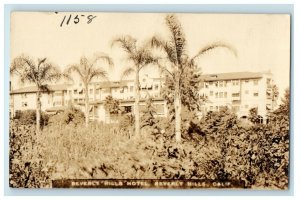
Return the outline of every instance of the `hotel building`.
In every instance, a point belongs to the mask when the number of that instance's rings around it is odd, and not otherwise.
[[[200,94],[206,96],[207,100],[203,106],[201,113],[202,115],[209,111],[216,111],[225,106],[230,108],[241,118],[247,118],[250,108],[257,108],[262,121],[266,121],[268,113],[277,105],[272,97],[272,89],[273,81],[271,73],[235,72],[233,73],[226,73],[202,75],[203,83],[203,87],[200,91]],[[90,106],[90,120],[95,120],[105,122],[110,122],[109,113],[104,110],[104,101],[107,96],[111,95],[114,99],[118,99],[122,108],[127,112],[132,112],[134,101],[134,80],[124,80],[113,82],[99,82],[95,81],[89,85],[88,89]],[[42,111],[49,113],[56,113],[66,108],[71,103],[84,111],[85,93],[82,82],[78,81],[71,84],[61,84],[49,86],[49,90],[42,93],[41,100]],[[147,98],[152,97],[154,105],[157,111],[157,115],[162,116],[167,116],[167,108],[165,100],[161,97],[160,92],[164,82],[164,78],[150,77],[146,74],[140,77],[141,97],[140,106],[144,105]],[[12,117],[18,111],[32,109],[36,109],[36,96],[37,88],[34,86],[30,86],[11,90],[10,95],[10,111]]]

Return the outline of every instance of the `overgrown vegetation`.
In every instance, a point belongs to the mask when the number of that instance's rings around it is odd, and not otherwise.
[[[134,126],[127,125],[128,130],[121,126],[107,124],[93,123],[87,129],[84,124],[84,116],[81,112],[81,121],[74,129],[74,123],[67,123],[62,126],[58,123],[52,123],[44,128],[39,137],[36,137],[33,125],[24,125],[20,126],[12,122],[10,128],[10,170],[10,184],[14,187],[50,187],[50,180],[65,178],[128,178],[145,179],[149,178],[168,179],[210,179],[222,181],[229,180],[239,180],[245,182],[246,187],[255,188],[269,188],[286,189],[288,185],[289,157],[289,132],[288,111],[289,101],[284,99],[283,104],[272,114],[276,114],[270,124],[253,124],[249,126],[244,126],[230,109],[224,108],[217,112],[210,112],[199,121],[195,120],[193,126],[189,126],[180,145],[176,143],[173,132],[170,128],[166,118],[155,118],[155,123],[149,123],[153,119],[150,114],[146,119],[152,119],[147,122],[147,131],[143,131],[140,138],[130,137],[129,128]],[[61,114],[69,117],[69,111]],[[148,102],[149,107],[152,102]]]

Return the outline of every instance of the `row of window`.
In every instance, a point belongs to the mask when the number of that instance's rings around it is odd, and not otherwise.
[[[121,88],[114,88],[113,87],[112,92],[118,92],[122,93],[133,92],[134,90],[134,86],[126,86],[124,87],[120,89]],[[79,90],[75,89],[73,90],[69,90],[69,94],[76,94],[74,95],[81,94],[79,95],[84,94],[85,94],[85,90],[83,89]],[[142,90],[153,90],[153,89],[152,85],[151,87],[141,87]],[[100,94],[101,89],[95,89],[95,94],[98,95]],[[154,85],[154,90],[158,91],[159,89],[159,85],[157,84]],[[89,89],[89,94],[93,94],[94,89]]]
[[[215,94],[215,98],[227,98],[227,92],[216,92]],[[240,97],[240,93],[232,93],[232,97]],[[259,93],[258,92],[254,92],[253,95],[254,97],[258,97],[259,95]],[[210,96],[213,96],[214,94],[214,92],[212,91],[210,91]],[[245,94],[249,94],[249,91],[247,90],[246,89]]]
[[[233,86],[237,86],[241,84],[240,83],[244,82],[245,83],[249,83],[250,80],[243,80],[245,81],[239,80],[229,80],[225,81],[213,81],[207,82],[205,83],[205,87],[208,88],[209,86],[222,87],[227,87],[227,84],[231,83]],[[253,85],[258,85],[258,81],[259,81],[258,79],[254,79],[253,81],[252,79]]]
[[[213,110],[217,111],[222,110],[220,109],[227,107],[225,106],[217,106],[213,107],[215,106],[210,106],[209,110],[210,108],[211,112]],[[239,112],[241,107],[243,106],[237,105],[232,105],[232,107],[231,107],[234,112]],[[244,105],[243,107],[246,109],[250,108],[249,107],[249,105]]]

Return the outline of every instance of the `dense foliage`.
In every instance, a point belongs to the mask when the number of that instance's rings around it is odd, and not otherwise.
[[[26,110],[24,111],[16,111],[14,118],[14,119],[18,121],[19,124],[26,125],[30,124],[33,125],[36,123],[36,110]],[[48,124],[49,117],[46,113],[42,112],[41,115],[40,124],[42,128]]]
[[[85,118],[85,116],[83,112],[78,108],[75,107],[71,105],[69,107],[62,112],[59,113],[50,117],[49,120],[49,124],[52,125],[57,125],[62,126],[71,124],[75,126],[83,123]]]
[[[10,184],[14,187],[47,187],[51,186],[50,180],[65,178],[130,178],[145,179],[149,178],[168,179],[208,179],[221,181],[230,180],[236,180],[244,182],[246,187],[255,188],[269,188],[286,189],[288,185],[289,157],[289,101],[286,98],[276,111],[270,124],[242,124],[231,110],[226,107],[217,112],[210,112],[199,121],[194,120],[193,128],[187,130],[182,143],[177,144],[167,118],[155,118],[155,123],[146,123],[145,129],[139,138],[131,137],[133,124],[127,125],[127,129],[121,126],[97,123],[91,124],[89,128],[85,127],[83,121],[75,126],[60,126],[57,122],[46,126],[39,137],[35,136],[33,126],[24,126],[18,127],[12,122],[10,133]],[[146,107],[152,108],[150,100]],[[146,119],[153,119],[150,114]]]

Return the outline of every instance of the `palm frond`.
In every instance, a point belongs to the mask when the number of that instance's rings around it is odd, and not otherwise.
[[[93,61],[92,62],[92,66],[99,61],[103,61],[108,63],[109,67],[113,67],[114,64],[112,58],[108,56],[108,55],[101,52],[97,53],[95,53],[94,57],[95,57]]]
[[[55,81],[61,78],[61,73],[59,69],[55,64],[48,62],[42,62],[40,65],[38,73],[38,81],[41,82],[50,82]]]
[[[177,58],[175,46],[170,42],[165,41],[160,38],[156,36],[153,36],[150,42],[151,47],[154,48],[158,48],[162,49],[167,56],[167,59],[171,62],[175,64],[176,62],[177,64]]]
[[[87,79],[87,82],[90,82],[92,79],[97,77],[98,78],[102,78],[108,80],[107,73],[103,68],[99,68],[95,69],[94,68],[92,69],[91,70]]]
[[[12,64],[11,62],[10,73],[18,72],[18,74],[22,72],[23,71],[28,71],[32,68],[35,68],[35,64],[33,60],[27,56],[23,55],[19,56],[13,59]]]
[[[169,71],[167,67],[163,65],[159,62],[156,63],[156,64],[160,70],[161,72],[165,73],[170,76],[174,79],[175,77],[174,72],[173,74],[170,70]]]
[[[45,63],[47,58],[42,58],[44,59],[38,59],[38,67],[39,67],[44,63]]]
[[[44,85],[40,85],[39,90],[45,92],[49,93],[50,91],[50,89],[48,85],[46,84],[42,84]]]
[[[136,39],[132,38],[131,36],[127,35],[128,36],[123,36],[118,38],[114,40],[113,41],[111,46],[117,45],[117,44],[121,46],[122,49],[123,47],[123,50],[130,54],[135,54],[136,48],[136,41],[137,43]]]
[[[176,16],[172,14],[173,15],[167,15],[165,19],[170,32],[172,37],[172,40],[171,40],[176,52],[176,59],[178,64],[181,64],[181,59],[182,53],[183,55],[186,50],[186,41],[185,37],[181,24]]]
[[[74,72],[78,73],[78,74],[82,80],[83,78],[84,80],[84,75],[80,66],[81,65],[75,64],[71,65],[67,66],[67,67],[63,74],[64,77],[70,80],[73,80],[71,76],[72,73]]]
[[[136,70],[132,67],[129,67],[125,68],[125,69],[121,74],[121,78],[119,79],[123,80],[126,76],[127,77],[132,74],[136,72]]]
[[[223,43],[219,42],[215,42],[215,43],[210,44],[204,47],[192,58],[193,60],[206,53],[208,53],[208,52],[217,48],[225,48],[229,50],[237,57],[237,51],[233,46]]]

